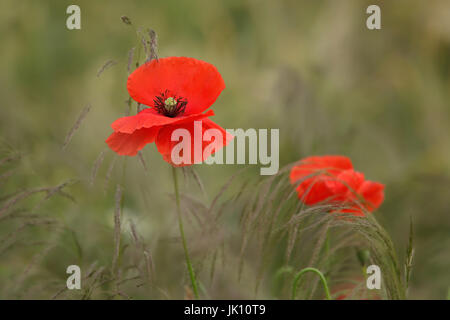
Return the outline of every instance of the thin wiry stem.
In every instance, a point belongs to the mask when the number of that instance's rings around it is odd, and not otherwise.
[[[292,290],[292,300],[294,300],[296,296],[297,287],[300,280],[303,274],[307,272],[313,272],[319,275],[323,285],[327,300],[331,300],[331,298],[327,282],[324,276],[318,269],[310,267],[308,267],[303,269],[297,273],[294,279]]]
[[[185,257],[186,262],[190,278],[192,284],[192,288],[196,299],[199,298],[196,279],[189,256],[187,245],[185,237],[184,230],[181,213],[180,205],[180,201],[178,181],[176,172],[176,168],[172,166],[172,171],[174,184],[175,196],[176,200],[177,212],[179,224],[180,233],[182,241]]]
[[[120,253],[121,231],[121,214],[122,210],[121,205],[122,207],[122,187],[118,184],[116,188],[115,199],[114,223],[114,254],[112,264],[112,273],[115,278],[116,288],[118,290],[117,282],[119,277],[119,265]]]

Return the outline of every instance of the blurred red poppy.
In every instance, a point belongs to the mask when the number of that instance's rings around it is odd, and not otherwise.
[[[342,156],[313,156],[301,160],[299,164],[292,168],[290,175],[291,184],[299,184],[297,188],[298,196],[303,202],[309,205],[312,205],[325,200],[333,196],[333,192],[327,185],[327,181],[335,179],[338,174],[345,170],[354,169],[349,158]]]
[[[365,179],[363,174],[353,170],[353,166],[349,158],[342,156],[313,156],[301,160],[300,163],[292,168],[290,174],[290,180],[292,184],[298,185],[296,190],[298,194],[299,199],[306,204],[311,205],[324,201],[343,205],[347,207],[338,211],[346,213],[351,213],[357,216],[363,216],[364,209],[371,212],[378,208],[384,200],[384,185],[377,182],[373,182]]]
[[[339,283],[333,286],[331,290],[332,295],[334,300],[381,300],[382,298],[381,294],[379,290],[371,290],[367,289],[366,284],[366,279],[361,276],[353,276],[352,278],[348,279],[344,282]]]
[[[217,129],[223,133],[223,143],[218,142],[220,146],[226,146],[232,137],[225,130],[207,118],[215,114],[212,110],[206,111],[215,101],[225,87],[225,84],[220,74],[213,65],[197,59],[184,57],[168,57],[149,62],[136,69],[128,78],[127,87],[130,96],[136,101],[149,107],[141,111],[137,115],[119,118],[111,125],[114,131],[106,141],[110,148],[120,155],[135,156],[146,144],[155,142],[158,150],[163,156],[164,160],[172,164],[171,157],[171,152],[174,145],[170,134],[173,130],[181,128],[192,131],[194,121],[202,121],[203,129],[213,128]],[[193,164],[194,162],[180,164],[181,166]],[[203,155],[198,159],[205,160]],[[202,143],[202,151],[206,145]]]

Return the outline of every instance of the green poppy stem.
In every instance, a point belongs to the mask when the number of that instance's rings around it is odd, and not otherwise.
[[[313,272],[319,275],[320,278],[322,282],[327,300],[332,300],[330,294],[326,279],[322,273],[317,269],[315,268],[309,267],[303,269],[296,274],[294,280],[292,290],[292,300],[295,300],[298,284],[303,274],[307,272]]]
[[[178,181],[176,172],[176,168],[172,166],[172,171],[174,184],[175,196],[176,200],[177,212],[179,224],[179,228],[183,246],[185,257],[186,262],[190,278],[192,284],[192,288],[196,299],[199,298],[196,279],[194,271],[190,260],[186,241],[185,237],[180,205],[180,201]]]

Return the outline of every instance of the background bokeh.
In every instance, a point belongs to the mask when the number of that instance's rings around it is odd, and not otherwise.
[[[205,1],[197,0],[137,1],[75,1],[81,8],[82,30],[67,30],[65,10],[74,1],[22,1],[2,0],[0,4],[0,94],[1,158],[21,154],[21,159],[1,166],[0,189],[2,198],[17,191],[57,185],[72,178],[78,181],[66,189],[76,201],[58,196],[41,203],[42,194],[27,199],[34,215],[54,219],[66,227],[63,232],[54,232],[50,226],[28,224],[12,219],[0,219],[0,298],[50,298],[65,284],[67,264],[80,264],[85,271],[94,261],[99,266],[110,262],[113,251],[113,218],[115,185],[120,182],[124,191],[124,229],[128,218],[134,220],[139,231],[154,253],[155,271],[171,297],[184,297],[180,286],[184,270],[177,235],[170,168],[151,145],[143,151],[146,171],[137,157],[125,161],[106,149],[104,141],[111,131],[109,124],[126,112],[126,88],[128,51],[139,44],[135,30],[121,21],[120,16],[127,15],[136,28],[153,28],[158,34],[158,56],[190,56],[210,62],[221,72],[227,87],[214,105],[215,121],[225,128],[280,128],[280,167],[312,154],[342,154],[350,157],[356,169],[365,173],[366,178],[386,183],[386,201],[375,215],[392,236],[400,257],[405,253],[411,216],[415,227],[415,257],[409,297],[413,299],[446,299],[450,285],[450,2],[445,0],[345,1],[269,1],[253,0]],[[201,195],[198,188],[186,188],[208,204],[231,175],[243,166],[230,165],[202,166],[195,167],[205,186],[206,196]],[[382,11],[382,30],[370,31],[365,27],[367,5],[378,3]],[[67,148],[62,148],[66,135],[86,105],[92,106]],[[250,297],[237,288],[215,296]],[[94,164],[103,151],[104,158],[94,180],[92,176]],[[97,77],[98,70],[110,59],[118,62]],[[259,166],[253,166],[247,174],[258,174]],[[138,291],[133,297],[153,297]]]

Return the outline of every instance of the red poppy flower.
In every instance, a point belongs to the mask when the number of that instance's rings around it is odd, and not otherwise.
[[[233,136],[207,118],[215,114],[212,110],[206,111],[215,101],[225,87],[224,82],[220,74],[213,65],[196,59],[183,57],[169,57],[150,61],[136,69],[128,78],[127,87],[130,96],[136,101],[149,107],[133,116],[119,118],[111,125],[114,131],[106,141],[110,148],[120,155],[135,156],[146,144],[155,142],[158,150],[167,162],[174,164],[171,159],[171,151],[177,142],[171,141],[171,133],[176,129],[182,128],[192,132],[194,121],[200,121],[202,125],[202,134],[206,129],[213,128],[223,133],[223,141],[201,142],[202,152],[209,144],[214,143],[216,148],[197,157],[195,163],[202,162],[221,147],[228,144]],[[189,165],[195,162],[183,163],[180,165]]]
[[[348,207],[338,212],[351,213],[358,216],[363,216],[363,208],[368,211],[371,212],[378,208],[384,200],[384,185],[377,182],[373,182],[365,179],[363,174],[354,170],[351,162],[349,158],[341,156],[317,156],[304,159],[296,166],[291,170],[290,179],[292,184],[298,184],[297,191],[299,199],[305,203],[311,205],[324,201],[335,203],[339,203]]]
[[[334,195],[334,200],[342,202],[349,207],[338,211],[352,214],[359,216],[364,216],[362,206],[368,211],[371,212],[378,208],[384,200],[384,185],[380,183],[366,180],[365,181],[364,174],[351,170],[345,170],[338,175],[335,180],[326,182],[328,187]]]
[[[338,174],[345,170],[352,169],[353,167],[349,158],[342,156],[313,156],[301,160],[297,166],[293,167],[290,173],[290,179],[292,184],[300,183],[297,188],[298,197],[305,203],[309,205],[312,205],[325,200],[333,196],[334,194],[332,190],[328,187],[326,182],[330,180],[335,179]]]
[[[381,300],[381,296],[378,290],[370,290],[366,289],[366,280],[364,277],[357,275],[359,276],[353,276],[346,281],[347,282],[342,282],[335,285],[333,287],[331,290],[331,294],[334,300]]]

